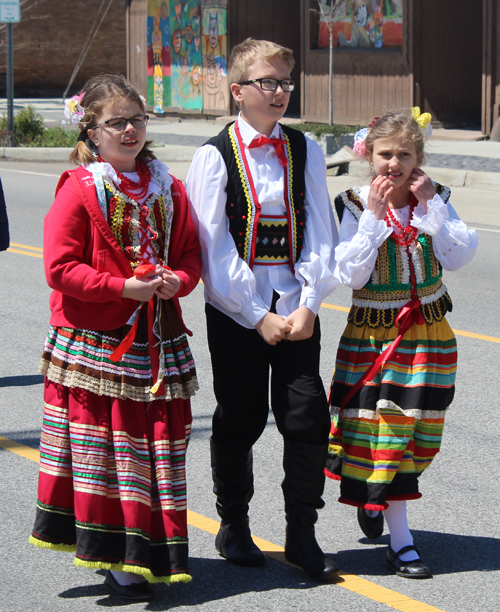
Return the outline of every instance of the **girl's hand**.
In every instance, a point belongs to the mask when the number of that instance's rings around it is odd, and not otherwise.
[[[384,220],[387,210],[391,193],[393,189],[390,185],[390,181],[383,176],[379,175],[372,181],[368,197],[367,209],[372,211],[378,220]]]
[[[420,204],[422,204],[427,212],[427,202],[432,199],[436,195],[436,191],[429,177],[421,170],[416,168],[412,173],[408,181],[408,188],[415,196]]]
[[[136,276],[127,279],[123,287],[121,297],[132,299],[143,302],[149,301],[152,298],[156,291],[163,283],[162,278],[158,276],[156,270],[151,270],[145,274],[141,279]]]
[[[162,280],[162,284],[155,292],[158,297],[166,300],[170,299],[176,295],[179,290],[181,286],[181,279],[174,273],[171,270],[161,267],[158,271]]]

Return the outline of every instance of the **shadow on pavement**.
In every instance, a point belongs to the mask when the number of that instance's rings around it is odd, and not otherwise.
[[[426,561],[434,576],[454,573],[480,571],[494,571],[500,569],[500,539],[488,537],[472,536],[427,531],[411,530],[414,537],[415,545],[419,548],[422,560]],[[389,535],[385,535],[374,541],[363,538],[358,541],[367,544],[367,549],[343,550],[338,552],[334,557],[335,562],[344,570],[358,575],[369,576],[389,575],[393,573],[385,561],[386,551],[389,544]]]
[[[30,386],[34,385],[43,384],[44,380],[44,376],[40,375],[25,375],[23,376],[12,376],[0,378],[0,387],[13,387]]]

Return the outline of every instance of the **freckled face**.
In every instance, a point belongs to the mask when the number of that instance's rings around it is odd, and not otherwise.
[[[374,142],[373,154],[368,158],[376,174],[384,176],[388,179],[395,188],[403,186],[409,179],[414,169],[420,167],[421,159],[417,154],[415,146],[413,142],[401,137],[389,137],[377,139]]]
[[[99,148],[99,153],[103,160],[109,163],[119,172],[133,172],[136,168],[136,157],[143,147],[146,140],[146,128],[136,129],[129,121],[123,131],[116,131],[105,125],[89,130],[89,136]],[[113,118],[130,118],[145,114],[137,102],[124,98],[120,98],[105,106],[97,120],[98,124]]]

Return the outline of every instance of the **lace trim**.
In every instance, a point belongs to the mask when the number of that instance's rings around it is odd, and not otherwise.
[[[92,377],[82,372],[63,369],[58,367],[42,358],[38,372],[53,382],[71,388],[81,388],[100,396],[106,396],[121,399],[129,398],[135,401],[148,402],[158,399],[169,401],[173,399],[188,399],[193,396],[199,388],[197,377],[193,376],[188,382],[183,384],[177,383],[168,384],[164,379],[166,393],[162,395],[154,395],[151,391],[152,387],[137,387],[130,385]]]
[[[402,408],[390,400],[378,400],[376,410],[372,410],[359,408],[351,408],[342,410],[342,418],[360,418],[372,420],[379,420],[381,415],[381,410],[387,409],[399,411],[405,416],[420,420],[441,419],[445,416],[446,410],[439,411],[435,410],[407,409]],[[340,406],[331,406],[330,413],[332,417],[340,415]]]

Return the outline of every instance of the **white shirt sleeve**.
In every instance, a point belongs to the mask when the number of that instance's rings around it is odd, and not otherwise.
[[[478,239],[476,231],[468,228],[466,224],[460,220],[458,215],[449,202],[445,204],[440,196],[436,194],[433,199],[427,202],[428,211],[421,203],[416,207],[413,213],[412,225],[433,238],[433,251],[444,269],[450,271],[456,270],[470,262],[474,256],[478,245]]]
[[[338,234],[327,187],[326,176],[326,166],[324,156],[318,144],[307,138],[307,160],[305,170],[305,228],[303,236],[303,247],[301,255],[295,267],[295,275],[302,287],[300,302],[300,306],[305,306],[317,315],[322,302],[334,289],[339,284],[339,280],[334,276],[335,268],[334,249],[338,242]]]
[[[337,264],[336,274],[342,283],[354,289],[358,289],[364,286],[369,280],[376,262],[378,254],[378,249],[390,235],[393,230],[387,226],[385,220],[377,220],[373,212],[365,209],[360,218],[359,223],[351,212],[345,207],[340,228],[340,242],[335,251],[335,257]]]
[[[201,246],[203,263],[202,278],[207,292],[212,300],[224,306],[225,311],[240,313],[253,328],[265,315],[269,309],[257,292],[255,276],[250,268],[239,256],[233,239],[229,231],[229,224],[225,210],[227,198],[225,189],[228,179],[226,166],[220,153],[213,145],[204,145],[195,154],[186,179],[186,188],[191,204],[191,211],[197,230]]]

